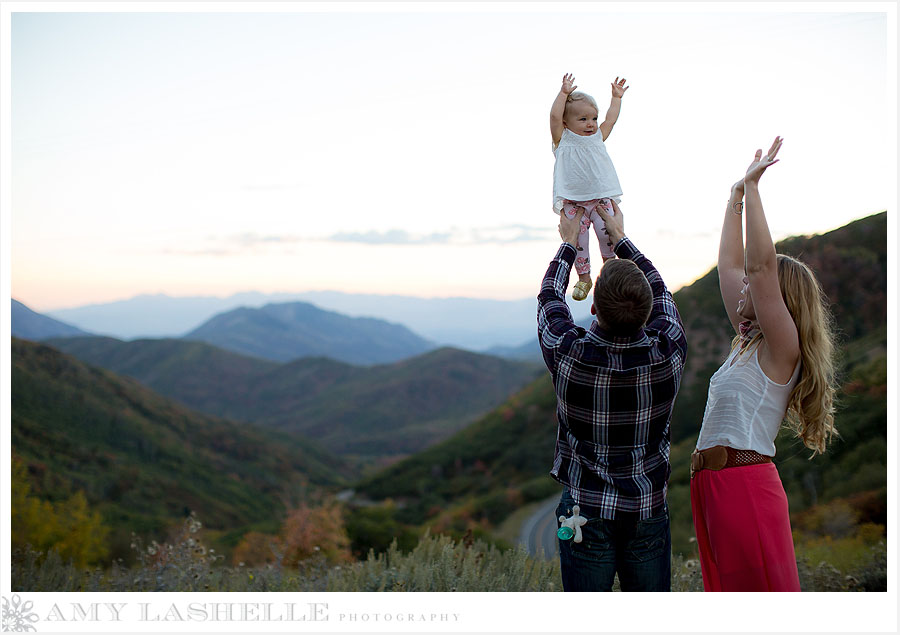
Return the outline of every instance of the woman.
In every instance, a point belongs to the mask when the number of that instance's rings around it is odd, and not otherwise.
[[[816,453],[822,453],[830,437],[836,433],[833,423],[834,370],[832,357],[834,346],[829,313],[817,278],[804,263],[784,255],[777,255],[764,214],[758,187],[760,178],[775,159],[783,141],[777,137],[765,157],[759,149],[744,178],[732,187],[721,235],[718,263],[721,296],[736,335],[729,357],[710,380],[709,394],[697,447],[692,457],[691,501],[705,591],[800,591],[800,586],[791,533],[786,496],[772,459],[775,453],[774,441],[785,416],[804,444]],[[746,217],[746,263],[742,231],[742,217]]]

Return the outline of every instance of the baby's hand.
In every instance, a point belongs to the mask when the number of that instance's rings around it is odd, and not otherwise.
[[[621,98],[629,87],[625,85],[626,80],[624,78],[620,79],[617,76],[615,82],[611,83],[612,91],[612,98]]]
[[[574,91],[578,87],[574,83],[574,76],[568,73],[563,76],[562,82],[561,93],[568,95]]]

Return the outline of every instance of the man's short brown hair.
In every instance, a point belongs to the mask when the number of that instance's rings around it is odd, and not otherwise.
[[[599,324],[605,329],[615,334],[629,334],[635,332],[644,326],[651,312],[653,300],[652,290],[645,276],[635,263],[627,259],[612,259],[605,262],[597,279],[594,291],[594,303]]]

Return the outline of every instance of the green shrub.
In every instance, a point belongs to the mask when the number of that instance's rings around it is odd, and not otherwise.
[[[857,591],[882,592],[887,590],[887,577],[886,548],[883,541],[875,545],[869,547],[860,554],[852,565],[847,566],[842,570],[825,560],[817,560],[814,549],[808,554],[801,552],[798,558],[798,567],[802,591]]]
[[[446,536],[424,536],[410,553],[402,553],[395,540],[381,555],[370,551],[365,561],[330,567],[323,556],[314,557],[290,567],[273,564],[255,568],[222,566],[222,557],[206,551],[187,525],[176,544],[152,543],[146,547],[136,541],[135,547],[141,554],[140,566],[127,568],[115,562],[109,570],[85,570],[66,562],[55,552],[44,554],[28,547],[13,549],[11,573],[13,590],[34,592],[47,591],[243,591],[307,592],[312,591],[545,591],[561,590],[558,562],[532,559],[521,549],[502,550],[481,541],[458,542]]]
[[[390,500],[386,504],[368,507],[348,507],[345,512],[344,520],[347,533],[350,539],[351,551],[356,558],[365,558],[366,554],[371,550],[377,553],[386,551],[390,546],[392,542],[396,540],[400,550],[406,552],[412,550],[418,542],[418,537],[415,530],[406,525],[399,522],[396,515],[396,508]]]
[[[55,550],[45,553],[26,546],[12,549],[11,584],[14,591],[44,592],[237,591],[246,592],[387,591],[478,592],[501,591],[523,592],[562,591],[558,559],[532,559],[521,547],[504,549],[476,538],[457,540],[445,535],[424,535],[410,552],[401,550],[396,539],[380,554],[371,550],[365,560],[333,566],[320,554],[288,567],[280,561],[257,567],[224,566],[223,557],[205,548],[199,535],[200,523],[191,515],[171,543],[143,545],[137,538],[132,544],[138,555],[139,564],[129,568],[116,561],[109,569],[86,569],[65,561]],[[837,541],[823,540],[798,547],[798,566],[803,591],[885,591],[887,578],[886,551],[882,526],[863,523],[854,536]],[[694,592],[703,590],[699,561],[673,553],[672,564],[672,591]],[[824,555],[835,560],[818,559]]]
[[[376,555],[371,552],[365,562],[356,563],[338,574],[329,575],[327,591],[428,591],[441,592],[452,591],[469,592],[502,591],[520,592],[561,590],[558,563],[554,561],[532,559],[521,549],[499,550],[480,541],[468,545],[445,536],[426,535],[410,554],[402,554],[394,542],[386,553]]]

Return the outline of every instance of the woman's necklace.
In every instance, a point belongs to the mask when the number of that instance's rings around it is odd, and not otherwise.
[[[743,350],[758,334],[762,334],[758,322],[750,320],[740,322],[739,327],[741,339],[740,346]]]

